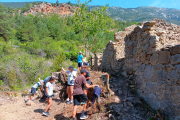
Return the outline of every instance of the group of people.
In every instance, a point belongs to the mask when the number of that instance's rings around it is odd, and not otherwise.
[[[77,77],[77,72],[74,68],[73,66],[69,66],[68,71],[67,71],[61,66],[62,67],[62,71],[66,72],[68,76],[67,90],[66,91],[68,95],[67,102],[67,104],[73,104],[74,102],[73,111],[73,120],[75,120],[77,106],[81,104],[84,104],[83,110],[81,114],[80,119],[87,119],[88,117],[85,113],[88,99],[87,94],[87,89],[91,88],[96,87],[95,89],[99,87],[98,85],[91,85],[90,76],[90,74],[88,70],[87,69],[88,65],[84,63],[82,52],[80,52],[78,56],[78,71],[80,71],[80,75],[78,76]],[[31,95],[30,99],[31,101],[33,96],[36,92],[36,89],[43,83],[44,85],[45,93],[46,97],[47,95],[48,105],[43,113],[43,115],[48,116],[50,115],[49,111],[51,106],[52,106],[53,88],[53,83],[55,82],[56,78],[57,77],[49,76],[43,80],[42,80],[34,85],[31,90],[32,95]],[[95,97],[97,98],[96,95]]]

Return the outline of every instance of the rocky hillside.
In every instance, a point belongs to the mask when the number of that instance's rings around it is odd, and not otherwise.
[[[35,16],[35,15],[39,13],[47,14],[51,14],[66,15],[72,15],[74,14],[74,10],[77,8],[75,6],[71,6],[64,3],[57,6],[58,5],[53,5],[49,3],[42,3],[38,5],[35,5],[29,9],[27,13],[26,11],[24,14],[26,16],[27,14],[31,14]]]
[[[180,10],[174,9],[165,8],[151,7],[147,7],[129,8],[113,7],[109,7],[108,11],[110,16],[114,19],[116,20],[123,21],[134,21],[138,22],[149,21],[154,18],[163,19],[165,19],[168,23],[172,23],[180,25]],[[1,3],[8,7],[18,8],[25,7],[25,3],[21,2],[14,2],[12,3],[8,2],[3,2]],[[96,5],[91,5],[90,4],[89,9],[97,7],[100,7]]]

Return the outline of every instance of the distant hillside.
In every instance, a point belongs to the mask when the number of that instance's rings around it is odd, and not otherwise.
[[[1,2],[1,4],[5,5],[7,7],[12,7],[16,9],[16,8],[20,8],[25,7],[26,4],[29,3],[33,3],[31,2]]]
[[[153,18],[164,19],[168,22],[180,25],[180,10],[174,9],[165,8],[151,7],[146,7],[130,8],[113,7],[109,7],[108,11],[110,16],[115,20],[124,21],[134,21],[139,22],[152,20]],[[89,9],[94,8],[99,6],[89,6]]]
[[[148,21],[154,18],[163,19],[165,19],[168,23],[172,23],[180,25],[180,10],[174,9],[165,8],[151,7],[147,7],[129,8],[113,7],[109,7],[108,11],[110,16],[115,20],[124,21],[135,21],[137,22]],[[27,2],[5,2],[1,3],[8,7],[19,8],[24,7]],[[97,7],[99,7],[100,6],[93,5],[92,6],[88,6],[89,9]]]

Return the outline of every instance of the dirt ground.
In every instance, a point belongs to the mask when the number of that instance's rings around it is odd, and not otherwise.
[[[19,96],[19,97],[14,98],[15,100],[13,101],[11,97],[5,96],[1,96],[0,99],[3,99],[5,103],[6,104],[0,105],[0,120],[68,120],[72,119],[72,116],[73,104],[69,105],[67,105],[65,101],[58,99],[53,99],[53,104],[50,111],[51,116],[48,117],[42,116],[42,112],[43,112],[47,105],[47,104],[46,100],[38,98],[34,99],[35,105],[33,106],[26,106],[25,103],[24,98]],[[107,115],[106,114],[106,108],[104,107],[107,101],[102,96],[101,101],[101,103],[103,103],[102,111],[100,112],[97,108],[97,113],[90,115],[91,108],[90,106],[87,110],[87,114],[89,114],[89,120],[107,120],[109,119]],[[91,81],[95,84],[99,83],[98,84],[102,83],[102,79],[100,79],[101,73],[99,72],[91,72]],[[77,120],[79,120],[81,112],[82,112],[83,106],[78,106],[77,113]]]
[[[101,96],[99,102],[102,110],[96,109],[96,113],[92,114],[91,115],[92,108],[90,107],[88,108],[86,113],[89,115],[89,118],[85,120],[148,120],[152,115],[153,114],[149,111],[149,107],[136,95],[132,93],[129,89],[127,80],[118,75],[114,75],[110,76],[110,87],[112,91],[114,94],[108,98],[106,97]],[[50,113],[51,115],[48,117],[42,116],[42,112],[46,109],[47,103],[45,99],[36,98],[34,99],[35,105],[33,106],[27,106],[26,107],[24,99],[26,98],[20,96],[16,97],[10,97],[2,95],[2,93],[0,90],[0,120],[71,120],[72,116],[73,104],[69,105],[67,105],[65,101],[59,98],[54,98],[53,100],[53,104],[51,108]],[[93,84],[98,84],[101,88],[105,90],[104,84],[104,80],[102,76],[107,73],[95,72],[97,71],[92,71],[90,72],[91,76],[91,82],[93,82]],[[82,112],[83,106],[78,106],[76,120],[79,120],[81,112]]]

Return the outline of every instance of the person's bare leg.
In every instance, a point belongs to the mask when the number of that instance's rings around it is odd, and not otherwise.
[[[74,86],[70,86],[70,98],[72,102],[73,100],[73,92]]]
[[[31,94],[30,99],[31,101],[32,99],[34,95],[35,94]]]
[[[85,95],[87,96],[87,90],[85,89],[83,90]]]
[[[75,118],[76,114],[77,106],[76,104],[73,108],[73,118]]]
[[[86,111],[86,108],[89,101],[86,101],[86,102],[83,107],[83,110]]]
[[[66,94],[67,93],[68,94],[68,98],[70,98],[70,86],[67,86]]]
[[[45,112],[48,112],[50,108],[52,105],[52,98],[48,98],[48,106],[46,108]]]

